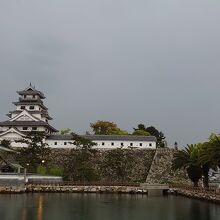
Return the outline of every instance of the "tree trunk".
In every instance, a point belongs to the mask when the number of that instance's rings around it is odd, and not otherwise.
[[[194,187],[198,187],[198,181],[194,182],[193,181]]]
[[[209,188],[209,175],[208,177],[209,170],[209,166],[206,164],[202,166],[203,174],[204,178],[203,179],[203,184],[204,188]]]

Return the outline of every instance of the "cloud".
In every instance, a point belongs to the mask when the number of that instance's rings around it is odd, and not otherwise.
[[[205,139],[211,132],[219,132],[219,125],[218,120],[220,109],[218,102],[219,83],[220,32],[219,28],[220,14],[220,3],[195,0],[178,1],[174,0],[163,1],[143,0],[134,1],[116,0],[109,1],[95,0],[56,1],[46,0],[15,0],[11,1],[1,0],[0,5],[0,71],[1,79],[0,83],[1,101],[0,118],[4,120],[4,114],[13,108],[11,102],[17,99],[15,91],[24,88],[30,81],[47,94],[47,104],[54,118],[54,125],[59,128],[69,127],[78,132],[83,132],[89,129],[89,123],[99,119],[115,121],[124,129],[130,130],[139,123],[154,125],[164,131],[171,145],[177,140],[180,144],[192,143]]]

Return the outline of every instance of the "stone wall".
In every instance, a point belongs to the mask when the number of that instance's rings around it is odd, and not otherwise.
[[[144,149],[140,150],[140,149],[129,150],[125,149],[126,155],[129,159],[129,161],[125,161],[126,165],[125,168],[125,172],[127,173],[125,178],[124,181],[129,182],[145,182],[147,176],[155,153],[155,150]],[[105,150],[98,150],[92,159],[92,163],[96,173],[98,174],[100,178],[99,181],[109,181],[113,182],[115,181],[119,181],[115,175],[113,170],[112,167],[103,167],[105,163],[106,156],[109,152]],[[61,166],[65,166],[66,163],[68,163],[70,153],[70,149],[52,149],[51,157],[50,160],[56,165]]]
[[[167,148],[163,148],[159,149],[159,147],[156,151],[151,167],[148,174],[146,182],[150,184],[159,184],[182,183],[189,183],[188,177],[187,177],[186,173],[182,170],[174,172],[171,168],[172,164],[172,162],[175,150],[173,149]]]

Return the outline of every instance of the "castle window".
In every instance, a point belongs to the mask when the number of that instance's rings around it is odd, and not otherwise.
[[[124,143],[121,143],[122,148],[124,145]]]
[[[133,143],[130,143],[131,148],[133,145]]]
[[[102,142],[102,146],[106,145],[104,144],[106,143]]]
[[[33,106],[29,106],[29,109],[32,110],[36,107]]]
[[[111,145],[114,146],[114,142],[112,142]]]
[[[149,143],[149,146],[152,146],[152,143]]]
[[[20,109],[25,109],[25,106],[21,106]]]
[[[35,131],[37,130],[37,127],[32,127],[32,130]]]
[[[26,98],[26,95],[24,95],[24,98]]]
[[[67,145],[67,142],[64,142],[64,145]]]
[[[35,95],[33,95],[33,98],[35,98]]]
[[[23,127],[23,130],[28,130],[28,127]]]
[[[57,145],[57,142],[54,142],[54,145]]]
[[[139,145],[141,148],[142,144],[142,143],[140,143]]]

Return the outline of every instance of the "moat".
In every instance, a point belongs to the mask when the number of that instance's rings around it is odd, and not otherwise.
[[[215,220],[219,219],[220,213],[220,205],[178,196],[149,197],[145,195],[131,195],[125,194],[121,195],[109,194],[63,194],[65,193],[43,194],[38,193],[34,194],[0,194],[0,212],[1,220],[71,220],[129,220],[186,220]]]

